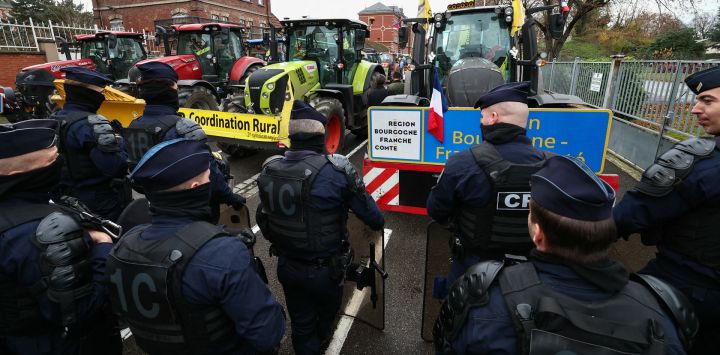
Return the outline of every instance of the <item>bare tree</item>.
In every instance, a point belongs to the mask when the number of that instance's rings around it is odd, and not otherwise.
[[[717,18],[714,14],[706,12],[699,12],[695,14],[693,22],[693,27],[697,34],[700,39],[704,39],[709,38],[711,32],[716,25]]]

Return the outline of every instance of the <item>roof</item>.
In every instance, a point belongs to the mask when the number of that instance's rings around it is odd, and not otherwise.
[[[302,18],[298,19],[292,19],[282,20],[281,23],[286,26],[289,23],[296,23],[304,25],[320,25],[326,22],[334,22],[340,24],[353,24],[358,26],[367,27],[367,23],[366,25],[363,21],[347,19],[333,18]]]
[[[92,34],[75,35],[74,38],[78,41],[86,40],[95,39],[97,35],[101,35],[114,34],[119,37],[142,37],[143,35],[139,33],[128,32],[116,31],[105,31]]]
[[[236,24],[220,23],[196,23],[194,24],[180,24],[172,25],[173,28],[178,31],[200,31],[204,28],[208,26],[218,26],[222,28],[241,29],[245,27]]]
[[[357,15],[374,14],[386,13],[397,14],[402,15],[403,13],[402,9],[401,9],[396,6],[387,6],[379,2],[373,5],[362,10]]]

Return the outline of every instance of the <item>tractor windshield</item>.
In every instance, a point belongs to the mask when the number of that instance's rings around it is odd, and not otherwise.
[[[88,40],[81,40],[81,54],[82,58],[87,58],[92,60],[96,66],[97,71],[105,74],[109,74],[107,62],[109,58],[108,55],[108,50],[107,41],[104,39],[95,38]]]
[[[201,65],[203,75],[218,75],[218,81],[226,81],[234,63],[242,56],[242,42],[238,31],[225,31],[201,32],[182,31],[178,35],[178,40],[177,55],[195,55],[198,59]],[[217,67],[213,64],[217,62]]]
[[[115,48],[109,48],[109,56],[110,74],[115,78],[122,78],[126,77],[130,68],[137,62],[147,57],[140,40],[134,38],[124,37],[118,37]]]
[[[460,59],[471,57],[481,57],[489,60],[501,66],[507,57],[510,46],[509,25],[505,21],[501,21],[495,12],[465,12],[465,13],[453,14],[447,21],[444,27],[436,33],[434,49],[435,58],[443,77],[447,75],[451,67]]]
[[[309,26],[305,27],[289,27],[288,58],[291,61],[311,60],[317,62],[320,70],[320,78],[322,83],[335,82],[335,75],[334,65],[337,60],[338,52],[338,46],[335,37],[338,33],[337,29],[325,26]]]

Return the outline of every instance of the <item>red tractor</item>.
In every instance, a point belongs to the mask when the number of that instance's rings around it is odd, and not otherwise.
[[[156,42],[164,41],[165,56],[136,63],[140,64],[150,61],[156,61],[168,64],[178,73],[178,79],[180,105],[184,107],[211,110],[219,110],[218,103],[227,98],[238,84],[243,83],[248,75],[266,64],[263,60],[253,57],[243,56],[244,50],[243,35],[244,27],[235,24],[219,23],[197,23],[193,24],[176,24],[168,27],[157,26]],[[128,79],[118,81],[119,85],[130,84],[132,88],[139,77],[139,70],[135,68],[130,70]],[[170,36],[174,40],[171,46]],[[175,55],[171,55],[174,48]]]
[[[72,59],[67,41],[62,38],[58,38],[59,45],[62,53],[66,56],[66,60],[51,62],[27,67],[22,69],[16,76],[17,100],[21,107],[14,120],[45,117],[53,111],[55,105],[48,99],[54,91],[53,80],[64,78],[64,73],[59,70],[64,67],[79,66],[96,70],[115,79],[126,78],[130,69],[137,62],[147,58],[147,54],[143,44],[144,39],[142,34],[127,32],[100,32],[93,34],[76,35],[75,40],[80,48],[80,59]]]

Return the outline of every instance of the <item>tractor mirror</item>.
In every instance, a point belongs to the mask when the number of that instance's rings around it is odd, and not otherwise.
[[[354,45],[354,49],[357,51],[363,50],[365,42],[366,34],[367,31],[363,29],[358,29],[355,36]]]
[[[559,13],[551,13],[549,20],[549,25],[550,33],[552,38],[557,40],[562,38],[564,31],[565,19],[562,14],[558,12]]]
[[[398,30],[399,47],[402,49],[406,48],[408,41],[408,28],[406,27],[400,27]]]
[[[108,45],[109,49],[115,49],[117,46],[117,37],[115,34],[112,34],[108,35]]]

